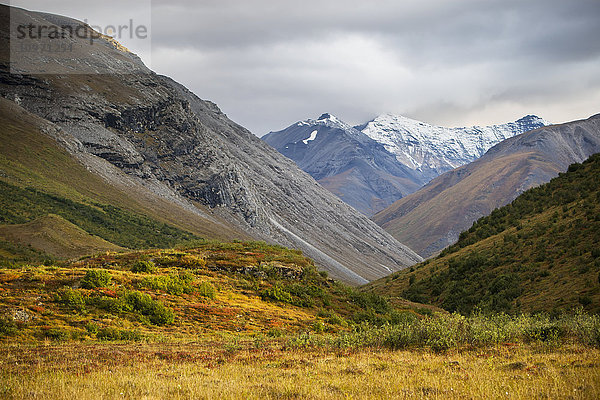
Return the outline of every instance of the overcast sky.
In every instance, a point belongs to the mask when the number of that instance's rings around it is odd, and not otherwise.
[[[167,0],[118,2],[113,0],[98,2],[52,0],[23,0],[10,2],[27,8],[64,14],[102,26],[131,18],[144,22],[151,13],[151,51],[125,38],[120,41],[138,52],[151,68],[184,84],[202,98],[216,102],[229,117],[260,136],[272,130],[279,130],[297,121],[329,112],[352,124],[362,123],[381,113],[389,112],[444,126],[484,125],[514,120],[526,114],[535,114],[555,123],[585,118],[600,111],[600,0],[423,0],[411,1],[295,0]]]

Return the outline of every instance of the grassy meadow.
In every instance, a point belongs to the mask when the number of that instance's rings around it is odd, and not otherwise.
[[[555,316],[541,313],[532,315],[476,312],[466,316],[414,303],[398,302],[334,282],[298,251],[259,242],[236,242],[196,241],[176,249],[108,252],[71,261],[6,265],[0,269],[0,399],[65,399],[264,398],[283,399],[306,398],[599,398],[600,389],[600,318],[581,309]]]
[[[190,399],[328,399],[351,398],[381,399],[400,398],[486,398],[520,399],[533,398],[596,399],[600,397],[600,353],[598,349],[574,345],[552,348],[535,345],[506,344],[478,349],[456,350],[440,353],[424,349],[394,351],[386,348],[372,348],[337,350],[322,348],[290,348],[280,341],[257,343],[253,340],[240,341],[234,346],[225,339],[211,341],[174,344],[81,344],[71,345],[47,343],[34,346],[18,345],[4,345],[0,350],[1,379],[0,397],[12,399]]]

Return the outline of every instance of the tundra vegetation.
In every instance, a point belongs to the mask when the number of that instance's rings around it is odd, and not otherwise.
[[[352,397],[368,398],[441,397],[558,397],[597,398],[600,393],[600,319],[580,309],[562,315],[489,313],[479,310],[464,315],[414,303],[404,302],[336,283],[298,251],[259,242],[221,242],[197,240],[173,249],[100,254],[69,262],[63,261],[34,264],[11,264],[0,269],[0,337],[2,398],[157,398],[329,398]]]
[[[487,312],[504,312],[514,314],[525,312],[546,312],[555,316],[579,307],[591,313],[600,313],[600,154],[596,154],[583,163],[571,165],[568,170],[546,184],[526,191],[507,206],[494,210],[491,214],[476,221],[470,229],[462,233],[458,242],[441,252],[439,256],[370,284],[367,289],[376,293],[402,297],[417,302],[430,304],[467,315],[479,308]]]

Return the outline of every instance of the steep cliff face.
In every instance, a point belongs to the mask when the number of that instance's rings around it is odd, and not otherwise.
[[[480,159],[439,176],[417,192],[407,196],[373,217],[374,221],[412,248],[424,257],[434,254],[457,240],[460,233],[468,228],[479,218],[490,213],[493,209],[508,204],[527,189],[548,182],[560,172],[564,172],[570,164],[583,161],[593,154],[600,152],[600,114],[585,120],[540,128],[508,139],[493,147]]]
[[[180,204],[208,218],[222,220],[254,237],[301,249],[334,277],[355,284],[363,283],[412,264],[420,259],[416,254],[319,185],[291,161],[274,150],[242,127],[229,120],[214,104],[200,99],[181,85],[168,78],[154,74],[141,65],[137,58],[109,45],[95,45],[95,53],[79,51],[73,65],[88,64],[100,56],[104,68],[115,70],[115,74],[97,74],[22,76],[10,74],[5,58],[0,72],[0,92],[2,96],[17,103],[26,110],[48,121],[54,128],[47,132],[92,171],[116,186],[139,185],[149,188],[152,195]],[[50,22],[45,15],[20,10],[19,19]],[[45,58],[37,62],[49,62],[49,71],[55,60]],[[7,7],[1,7],[4,20],[8,11]],[[3,41],[9,33],[2,31]],[[53,16],[54,24],[61,17]]]

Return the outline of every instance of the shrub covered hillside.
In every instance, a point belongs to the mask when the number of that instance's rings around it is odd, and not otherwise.
[[[226,242],[198,241],[189,246],[168,250],[148,250],[124,253],[109,252],[71,262],[56,262],[43,265],[16,265],[0,268],[0,337],[11,337],[25,340],[58,339],[141,340],[191,338],[203,333],[228,332],[262,333],[275,336],[298,331],[335,332],[366,321],[373,325],[398,322],[404,315],[380,296],[361,292],[328,279],[325,273],[319,273],[311,261],[298,251],[259,242]],[[404,311],[415,316],[413,311]]]
[[[462,233],[458,242],[445,250],[437,257],[368,285],[366,291],[404,297],[410,300],[438,305],[450,311],[469,313],[476,307],[483,310],[513,312],[528,311],[564,311],[579,307],[591,312],[600,312],[600,154],[596,154],[583,163],[571,165],[566,173],[562,173],[549,183],[525,192],[507,206],[494,210],[489,216],[481,218],[469,230]]]

